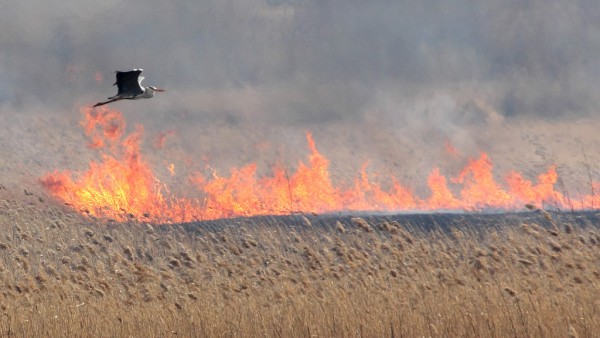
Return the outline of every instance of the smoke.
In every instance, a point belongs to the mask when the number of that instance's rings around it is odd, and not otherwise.
[[[273,145],[262,151],[298,159],[305,151],[304,130],[314,131],[318,147],[348,162],[377,158],[373,163],[415,174],[432,166],[443,153],[443,143],[449,142],[471,155],[483,150],[511,153],[510,147],[519,148],[521,158],[540,149],[523,135],[532,129],[520,121],[538,121],[547,137],[564,123],[594,118],[600,99],[597,81],[600,76],[600,4],[596,1],[531,0],[389,1],[306,0],[106,1],[59,1],[44,3],[26,0],[0,2],[0,117],[16,126],[7,141],[17,137],[33,148],[49,145],[33,144],[23,140],[24,120],[14,114],[60,123],[77,134],[78,106],[94,103],[114,94],[113,71],[144,67],[145,84],[166,88],[168,92],[152,100],[114,104],[153,133],[176,129],[178,147],[222,161],[225,166],[262,155],[255,145],[262,138]],[[555,154],[535,163],[541,165],[565,159],[559,148],[547,150]],[[508,150],[497,144],[509,133],[515,135]],[[275,145],[287,144],[286,151]]]
[[[2,102],[9,102],[18,108],[33,101],[68,107],[75,101],[109,94],[112,70],[145,66],[147,79],[176,90],[212,90],[250,87],[267,90],[262,98],[272,114],[301,116],[294,120],[343,119],[362,114],[365,102],[378,91],[391,85],[410,86],[412,90],[461,86],[489,87],[493,97],[489,97],[504,116],[529,114],[554,117],[593,113],[598,103],[598,91],[595,85],[600,69],[597,59],[600,43],[599,3],[592,1],[367,1],[295,1],[273,0],[215,1],[134,1],[128,2],[64,1],[42,4],[31,1],[1,3],[0,29],[2,84]],[[282,85],[292,92],[280,101],[267,92]],[[97,83],[92,76],[96,71],[104,75],[105,83]]]

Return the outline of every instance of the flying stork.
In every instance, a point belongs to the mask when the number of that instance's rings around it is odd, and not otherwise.
[[[108,101],[100,102],[96,103],[93,107],[104,105],[116,101],[125,99],[132,100],[144,98],[153,98],[156,92],[162,92],[166,91],[152,86],[144,87],[140,84],[145,77],[140,76],[144,69],[133,69],[133,70],[124,72],[116,71],[116,82],[112,85],[117,85],[118,89],[118,93],[114,96],[108,98]]]

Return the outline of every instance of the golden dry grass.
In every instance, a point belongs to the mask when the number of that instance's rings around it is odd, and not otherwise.
[[[295,228],[266,223],[249,226],[235,224],[222,230],[191,232],[180,226],[152,226],[134,221],[122,224],[91,220],[55,207],[4,200],[0,204],[0,335],[32,336],[165,337],[169,336],[378,337],[462,336],[481,337],[588,337],[600,332],[600,233],[596,227],[581,228],[568,224],[557,224],[556,229],[546,229],[532,223],[517,228],[507,226],[477,234],[456,228],[450,233],[408,231],[396,222],[370,223],[355,217],[353,227],[337,223],[327,230],[312,225],[308,219]]]

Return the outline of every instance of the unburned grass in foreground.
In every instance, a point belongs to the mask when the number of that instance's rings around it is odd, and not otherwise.
[[[582,229],[566,223],[547,229],[534,224],[483,231],[475,236],[467,227],[446,233],[409,231],[396,222],[369,223],[357,217],[349,227],[340,223],[328,230],[311,225],[308,218],[302,227],[287,227],[277,222],[224,228],[219,231],[200,230],[191,233],[180,226],[152,226],[136,222],[116,224],[90,220],[54,207],[42,208],[10,201],[0,201],[0,335],[31,336],[265,336],[288,337],[333,336],[341,337],[494,336],[540,337],[591,336],[600,331],[600,232],[593,226]]]

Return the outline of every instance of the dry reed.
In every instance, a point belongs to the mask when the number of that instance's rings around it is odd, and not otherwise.
[[[174,336],[385,337],[447,336],[588,337],[600,331],[600,292],[600,236],[596,227],[582,229],[569,223],[547,229],[535,224],[486,230],[476,236],[467,229],[454,229],[448,233],[409,231],[397,222],[370,223],[361,218],[353,218],[354,227],[337,222],[328,231],[305,218],[296,228],[267,223],[224,228],[218,231],[203,230],[189,231],[180,226],[153,226],[132,220],[123,224],[93,220],[51,206],[41,207],[4,200],[0,213],[0,334],[20,336]]]

